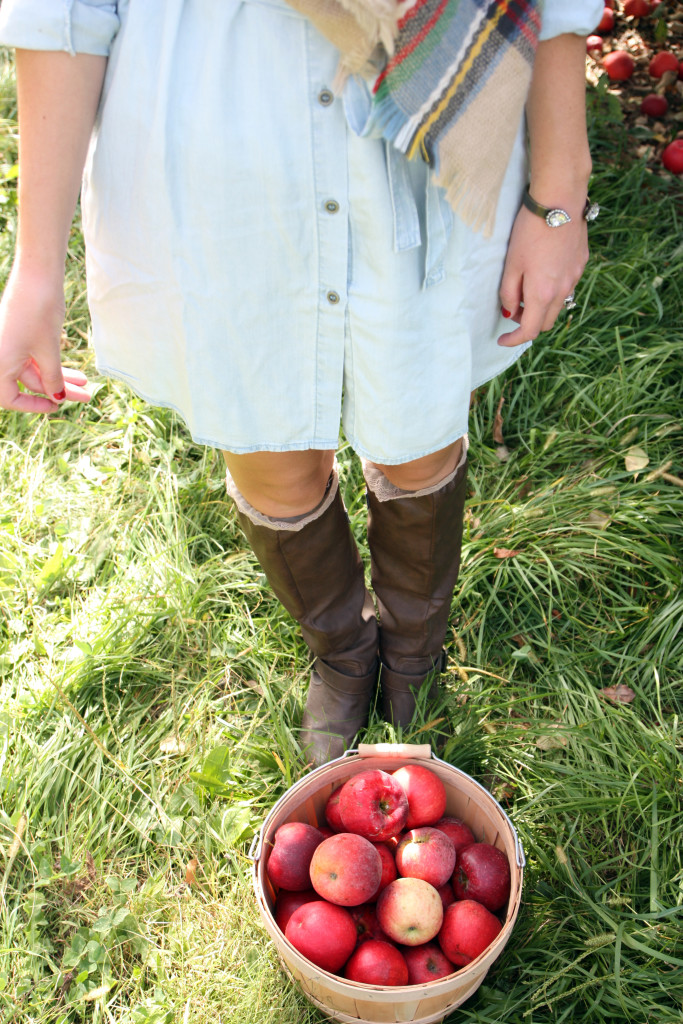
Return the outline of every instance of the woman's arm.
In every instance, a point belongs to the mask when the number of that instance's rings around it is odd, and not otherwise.
[[[591,165],[586,129],[585,98],[585,42],[582,36],[564,34],[539,43],[527,105],[527,117],[530,147],[530,194],[540,205],[567,210],[572,219],[570,223],[551,229],[541,217],[522,207],[513,226],[500,291],[501,304],[520,325],[517,329],[499,339],[501,345],[512,346],[534,339],[539,332],[551,328],[564,302],[577,283],[588,259],[587,226],[583,216]]]
[[[61,369],[60,340],[64,314],[63,279],[68,238],[102,86],[107,58],[86,54],[72,56],[64,52],[17,50],[16,56],[20,138],[19,145],[19,216],[15,259],[0,306],[0,407],[29,412],[52,412],[61,399],[88,401],[83,374]],[[19,383],[37,394],[20,392]]]

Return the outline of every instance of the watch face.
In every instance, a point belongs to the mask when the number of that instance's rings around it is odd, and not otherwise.
[[[549,227],[557,227],[569,223],[571,219],[568,213],[561,209],[553,209],[548,212],[545,219]]]

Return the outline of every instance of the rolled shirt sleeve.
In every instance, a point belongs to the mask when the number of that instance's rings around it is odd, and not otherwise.
[[[9,46],[35,50],[51,50],[107,56],[113,39],[119,27],[118,6],[116,0],[2,0],[0,11],[0,43]]]
[[[545,0],[540,40],[546,40],[565,33],[571,33],[586,36],[593,32],[600,20],[605,6],[603,0],[552,0]]]

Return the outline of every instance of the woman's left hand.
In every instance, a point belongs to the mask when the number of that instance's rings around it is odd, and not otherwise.
[[[500,290],[501,305],[519,325],[516,329],[499,337],[498,344],[507,347],[515,346],[536,338],[539,333],[552,327],[566,300],[572,293],[584,270],[588,257],[587,225],[582,215],[573,215],[570,223],[554,228],[549,227],[541,217],[522,206],[514,223],[508,248]]]

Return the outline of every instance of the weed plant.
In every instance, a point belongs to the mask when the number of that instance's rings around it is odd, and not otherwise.
[[[229,1021],[235,1024],[310,1024],[325,1019],[284,976],[256,913],[248,850],[269,807],[307,770],[297,742],[309,660],[295,625],[277,604],[241,535],[224,492],[220,455],[195,446],[172,413],[147,407],[118,383],[99,379],[89,407],[67,406],[49,419],[2,414],[0,426],[0,751],[0,1019],[9,1023]],[[619,163],[619,135],[605,134],[599,95],[590,108],[600,136],[592,196],[603,208],[591,231],[593,257],[577,293],[577,304],[514,370],[477,393],[471,417],[471,476],[461,578],[453,604],[448,667],[441,701],[401,736],[373,713],[366,739],[422,741],[485,784],[503,804],[520,833],[527,860],[522,908],[512,936],[479,992],[447,1020],[486,1024],[649,1022],[679,1024],[683,1018],[683,751],[682,438],[683,213],[680,182],[654,177],[641,165]],[[8,272],[15,224],[16,134],[11,63],[5,57],[0,78],[2,111],[0,272]],[[92,374],[79,227],[75,223],[68,258],[66,358]],[[363,482],[355,455],[341,447],[341,480],[354,531],[365,555]]]

